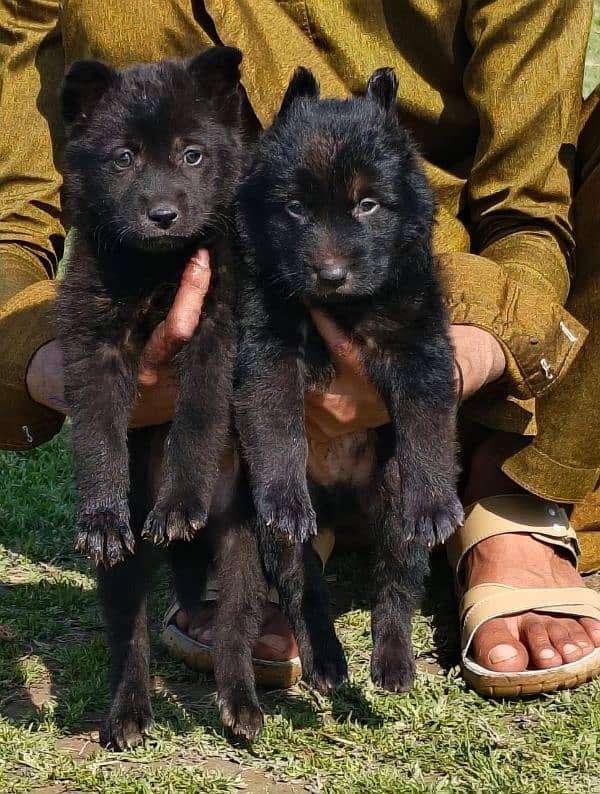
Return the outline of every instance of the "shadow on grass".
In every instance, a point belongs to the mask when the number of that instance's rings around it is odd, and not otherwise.
[[[54,724],[62,735],[71,736],[98,730],[110,704],[108,675],[109,654],[95,591],[62,582],[42,581],[34,584],[3,585],[0,626],[10,614],[10,631],[6,627],[0,648],[0,714],[16,726],[38,728],[51,716]],[[221,725],[215,701],[215,683],[212,676],[191,671],[172,659],[159,644],[157,632],[153,630],[151,669],[153,680],[152,704],[160,729],[184,735],[200,726],[231,741],[231,737]],[[320,724],[318,711],[308,694],[295,691],[258,694],[265,714],[282,713],[295,729],[317,728]],[[156,626],[169,598],[168,579],[161,577],[162,597],[151,599],[152,626]]]
[[[451,571],[446,559],[445,551],[441,550],[433,553],[431,563],[431,571],[426,584],[425,596],[421,608],[422,614],[432,618],[433,640],[434,650],[432,654],[439,665],[446,672],[459,663],[460,657],[460,639],[456,598],[455,599]]]
[[[427,655],[432,656],[442,669],[446,672],[459,662],[460,654],[460,641],[456,597],[455,599],[451,571],[446,559],[445,552],[442,548],[432,553],[430,571],[425,584],[425,591],[421,606],[421,612],[424,616],[432,618],[433,642],[434,647]],[[333,613],[335,618],[355,609],[369,610],[369,582],[368,553],[355,551],[336,554],[327,570]]]
[[[374,712],[361,687],[349,682],[342,686],[331,695],[332,713],[337,721],[346,721],[350,719],[364,726],[375,727],[381,727],[385,721],[382,715]]]

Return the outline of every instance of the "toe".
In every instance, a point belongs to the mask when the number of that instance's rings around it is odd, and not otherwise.
[[[298,655],[298,650],[292,630],[287,620],[276,604],[268,604],[265,611],[265,616],[260,637],[254,647],[253,654],[256,658],[272,661],[287,661],[294,658]]]
[[[579,623],[585,631],[594,647],[600,647],[600,621],[590,618],[581,618]]]
[[[554,647],[560,654],[564,663],[575,661],[590,653],[593,647],[585,631],[575,619],[563,619],[549,618],[547,624],[546,623],[548,635]]]
[[[538,668],[543,669],[558,666],[564,662],[561,655],[554,646],[549,636],[544,619],[535,614],[529,614],[524,616],[521,622],[521,636],[523,641],[528,648],[532,666]],[[561,641],[565,642],[567,640],[565,635]]]
[[[516,672],[525,670],[528,662],[528,655],[526,647],[514,637],[504,619],[493,619],[484,624],[477,632],[473,641],[474,658],[481,666],[494,671],[503,672]]]
[[[203,603],[200,607],[191,614],[189,622],[188,633],[193,639],[199,642],[210,645],[213,641],[213,628],[216,615],[216,602],[209,601]]]

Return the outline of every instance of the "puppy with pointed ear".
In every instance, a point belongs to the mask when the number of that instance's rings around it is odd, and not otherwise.
[[[334,530],[360,515],[372,539],[372,679],[392,692],[408,689],[416,671],[411,645],[411,620],[427,570],[430,545],[444,541],[462,521],[462,507],[456,491],[454,365],[444,301],[432,254],[434,197],[409,130],[396,119],[397,79],[392,69],[382,68],[372,72],[362,96],[320,99],[316,81],[309,69],[296,70],[273,127],[264,134],[238,193],[237,223],[245,255],[238,315],[241,328],[235,394],[236,423],[246,459],[262,548],[269,550],[264,562],[278,588],[282,605],[297,639],[305,679],[323,691],[338,684],[345,676],[345,663],[327,612],[327,596],[318,565],[306,575],[300,551],[277,552],[286,536],[302,548],[317,530],[318,517]],[[365,374],[387,407],[390,423],[362,436],[351,471],[340,466],[330,485],[308,480],[304,396],[307,390],[326,391],[334,376],[335,365],[313,322],[308,307],[324,310],[351,341]]]
[[[122,615],[142,614],[150,581],[148,544],[175,544],[171,557],[178,599],[202,593],[204,572],[213,559],[225,583],[215,635],[215,674],[223,723],[251,741],[261,731],[262,719],[252,674],[252,649],[261,624],[265,584],[256,542],[251,531],[252,510],[243,484],[231,466],[236,454],[230,428],[237,327],[235,313],[238,260],[232,237],[234,199],[246,156],[242,138],[239,89],[241,52],[232,48],[212,48],[192,58],[135,64],[118,71],[98,61],[78,61],[68,70],[62,90],[63,115],[68,127],[63,170],[65,192],[74,230],[67,271],[60,285],[54,325],[62,352],[66,400],[70,407],[77,491],[76,546],[98,565],[99,587],[111,650],[112,702],[100,741],[119,750],[139,744],[153,723],[149,691],[147,626],[143,620],[122,620]],[[154,329],[164,324],[181,295],[180,288],[190,259],[211,275],[199,323],[189,338],[181,341],[174,364],[177,391],[171,426],[128,432],[129,411],[137,393],[140,357]],[[163,457],[159,479],[149,484],[148,449]],[[218,481],[219,500],[212,499]]]

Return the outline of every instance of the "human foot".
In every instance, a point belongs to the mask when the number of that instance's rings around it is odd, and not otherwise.
[[[287,662],[298,657],[298,648],[289,623],[276,604],[270,602],[265,605],[261,634],[253,649],[253,657],[264,661],[275,662]],[[213,641],[213,626],[216,614],[216,603],[212,601],[202,602],[198,609],[189,614],[181,609],[176,613],[174,620],[179,629],[185,632],[196,641],[211,646]]]
[[[528,612],[509,617],[491,619],[478,629],[473,639],[473,657],[478,664],[490,670],[500,672],[517,672],[529,669],[544,669],[579,660],[600,646],[600,622],[589,618],[564,618],[541,613]],[[585,585],[569,559],[554,547],[527,535],[517,534],[506,534],[488,538],[479,542],[467,555],[465,569],[467,587],[492,582],[527,588],[580,587]]]

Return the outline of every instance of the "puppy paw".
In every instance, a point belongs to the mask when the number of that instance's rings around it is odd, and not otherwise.
[[[264,721],[260,706],[255,694],[243,689],[233,689],[229,692],[219,696],[218,705],[222,724],[235,735],[243,738],[249,742],[256,741],[263,729]]]
[[[76,524],[75,545],[77,549],[87,556],[95,563],[110,567],[122,561],[127,553],[132,554],[135,550],[135,539],[132,531],[129,526],[129,517],[127,511],[118,507],[104,506],[92,510],[84,509],[80,510]]]
[[[311,503],[308,493],[302,494],[296,492],[290,493],[282,488],[278,497],[268,496],[257,500],[257,510],[259,517],[271,531],[276,539],[289,543],[304,542],[317,534],[317,526],[316,515]]]
[[[414,680],[416,667],[411,642],[401,637],[396,637],[381,641],[375,641],[371,659],[371,678],[375,685],[392,692],[405,692],[410,690]]]
[[[430,500],[415,500],[413,492],[407,501],[409,506],[405,513],[403,524],[405,535],[407,541],[417,539],[429,547],[445,542],[464,521],[464,513],[463,508],[456,494],[452,493],[448,496]]]
[[[348,675],[347,664],[342,652],[339,659],[319,660],[315,660],[312,668],[303,677],[307,684],[322,694],[325,694],[338,688],[347,680]]]
[[[165,545],[176,540],[190,541],[197,532],[206,526],[208,512],[202,501],[197,498],[190,498],[186,500],[170,499],[159,499],[154,507],[147,516],[142,532],[142,537],[157,545]]]
[[[124,698],[112,705],[109,716],[100,733],[100,743],[108,748],[119,751],[136,747],[143,742],[145,737],[151,732],[154,722],[151,706],[149,700],[132,698],[126,703]]]
[[[301,653],[303,680],[310,686],[323,694],[338,688],[347,680],[348,671],[346,658],[342,646],[333,632],[331,637],[324,641],[320,639],[318,647],[314,645],[307,655],[306,640],[301,644]]]

